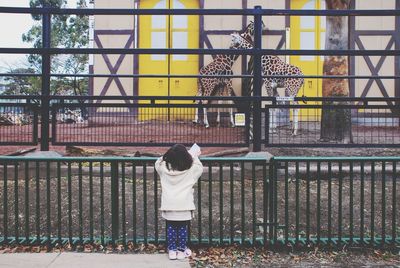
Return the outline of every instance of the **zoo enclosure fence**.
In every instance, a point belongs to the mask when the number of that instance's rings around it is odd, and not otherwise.
[[[0,53],[13,54],[36,54],[42,56],[42,72],[38,74],[1,74],[1,76],[34,76],[41,77],[42,85],[40,112],[41,121],[40,128],[40,140],[41,150],[48,150],[50,142],[49,110],[51,101],[50,90],[51,77],[58,77],[145,77],[145,75],[94,74],[73,75],[69,74],[57,74],[51,73],[51,56],[57,54],[192,54],[203,55],[207,54],[214,55],[218,54],[251,55],[254,63],[253,72],[250,76],[253,80],[253,97],[254,95],[252,134],[254,151],[260,151],[263,139],[269,141],[267,137],[262,138],[262,108],[261,97],[262,85],[261,60],[262,55],[312,55],[316,56],[327,55],[360,56],[391,56],[398,57],[399,53],[398,49],[391,50],[283,50],[263,49],[261,41],[262,33],[262,16],[400,16],[400,10],[284,10],[262,9],[259,5],[252,9],[191,9],[185,10],[181,9],[154,9],[150,10],[140,9],[59,9],[46,7],[40,8],[28,8],[0,7],[0,13],[27,14],[36,14],[42,16],[42,48],[0,48]],[[254,48],[247,50],[213,49],[147,49],[137,48],[133,49],[113,48],[51,48],[51,16],[66,15],[142,15],[229,15],[250,16],[254,17]],[[316,78],[343,79],[356,79],[362,76],[311,76]],[[384,77],[386,79],[399,79],[398,75]],[[38,142],[35,136],[31,141],[24,141],[24,143]],[[372,75],[367,78],[382,78],[378,75]],[[184,77],[186,76],[167,75],[164,77]],[[159,75],[150,75],[150,77],[162,77]],[[203,77],[195,75],[185,77]],[[247,77],[243,75],[229,77]]]
[[[260,110],[261,122],[259,127],[261,131],[261,141],[267,147],[400,147],[400,113],[399,98],[294,98],[300,103],[295,105],[275,98],[263,97],[136,97],[50,96],[49,121],[42,120],[40,96],[4,96],[9,102],[0,104],[0,115],[6,115],[12,123],[5,124],[0,122],[0,145],[35,145],[44,138],[40,131],[40,124],[50,129],[49,141],[53,145],[110,146],[170,146],[177,143],[190,145],[195,142],[202,146],[248,147],[256,142],[254,138],[255,125],[253,120],[255,114],[254,103],[262,103],[264,107]],[[348,110],[351,114],[352,143],[333,142],[321,140],[321,115],[324,109],[339,110]],[[207,129],[202,125],[194,125],[192,122],[197,108],[202,119],[203,106],[208,108],[208,117],[211,127]],[[293,117],[291,111],[295,108],[300,109],[299,130],[298,135],[293,136],[291,132]],[[269,121],[273,108],[277,113],[276,122]],[[231,126],[229,111],[233,110],[235,127]],[[195,104],[194,100],[209,100],[209,104]],[[221,111],[220,124],[217,123],[217,111]],[[271,122],[279,126],[271,132]],[[335,104],[326,104],[334,100]],[[242,116],[240,121],[236,116]]]
[[[195,216],[191,223],[189,238],[191,243],[208,244],[231,244],[236,243],[268,246],[273,248],[284,246],[329,246],[333,248],[346,246],[369,247],[398,247],[400,243],[399,157],[276,157],[267,162],[265,158],[201,158],[204,168],[203,174],[195,186]],[[52,246],[59,244],[83,245],[87,243],[127,245],[141,243],[163,243],[165,239],[165,225],[160,216],[160,182],[154,168],[155,158],[144,157],[80,158],[63,157],[59,158],[0,157],[0,216],[3,220],[0,226],[0,244],[45,245]]]

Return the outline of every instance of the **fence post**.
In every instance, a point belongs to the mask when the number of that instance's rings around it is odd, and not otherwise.
[[[118,239],[119,235],[119,189],[118,168],[118,162],[116,161],[111,161],[111,203],[112,231],[112,244],[115,244],[115,241]]]
[[[42,73],[41,77],[42,81],[41,104],[41,140],[40,147],[41,151],[49,151],[49,107],[50,85],[50,74],[51,70],[50,68],[51,62],[51,58],[49,53],[47,49],[51,48],[51,16],[49,12],[45,11],[42,16],[42,47],[44,51],[42,55]],[[48,7],[48,4],[44,4],[43,7],[44,9]]]
[[[261,55],[260,50],[262,47],[262,12],[261,14],[262,9],[261,6],[255,6],[254,23],[254,53],[253,55],[254,59],[253,64],[254,62],[253,95],[254,99],[253,108],[253,151],[256,152],[261,151],[261,88],[262,84],[261,69]]]

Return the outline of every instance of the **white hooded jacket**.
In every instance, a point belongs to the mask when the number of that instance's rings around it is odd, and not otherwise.
[[[194,192],[193,185],[197,182],[203,171],[203,166],[198,157],[193,157],[193,161],[192,166],[188,169],[183,171],[169,170],[166,166],[166,162],[160,157],[155,164],[155,168],[159,175],[160,176],[162,192],[161,197],[161,205],[160,210],[167,211],[180,211],[195,210],[194,197]]]

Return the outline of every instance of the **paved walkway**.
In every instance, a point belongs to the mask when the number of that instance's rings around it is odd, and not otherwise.
[[[115,254],[93,253],[10,253],[8,254],[0,254],[0,267],[15,268],[40,268],[45,267],[54,268],[58,267],[73,268],[84,268],[88,267],[93,268],[99,268],[114,267],[123,268],[127,267],[148,268],[152,267],[157,268],[161,267],[164,268],[190,268],[189,260],[181,261],[176,260],[172,261],[168,260],[167,254]]]

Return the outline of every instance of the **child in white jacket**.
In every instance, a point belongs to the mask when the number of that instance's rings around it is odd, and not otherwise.
[[[169,255],[169,259],[173,260],[177,259],[182,260],[191,255],[191,251],[187,248],[188,228],[189,223],[192,218],[192,213],[195,209],[194,198],[194,191],[193,187],[197,182],[203,171],[203,167],[198,157],[200,154],[200,150],[195,151],[190,154],[184,146],[180,144],[176,144],[169,149],[165,154],[156,161],[155,167],[160,177],[161,185],[161,205],[162,217],[166,219],[167,245]]]

